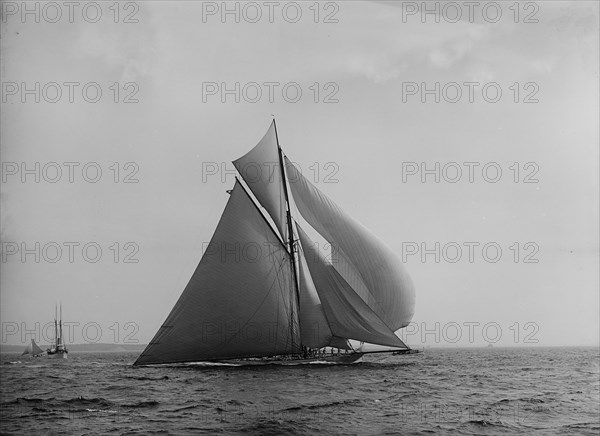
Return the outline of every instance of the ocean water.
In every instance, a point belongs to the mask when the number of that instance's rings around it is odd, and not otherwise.
[[[502,348],[464,349],[428,349],[423,354],[399,356],[370,355],[359,364],[244,367],[206,365],[158,367],[131,367],[137,353],[71,353],[68,360],[27,359],[8,354],[1,355],[0,433],[9,435],[38,434],[224,434],[299,435],[328,434],[360,435],[411,434],[451,434],[474,435],[519,434],[596,435],[600,433],[599,348]]]

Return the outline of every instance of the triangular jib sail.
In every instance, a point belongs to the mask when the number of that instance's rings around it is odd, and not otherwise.
[[[393,252],[378,239],[346,214],[298,172],[283,155],[278,139],[276,126],[274,121],[260,142],[234,164],[249,191],[237,180],[214,234],[186,288],[153,339],[137,360],[136,364],[170,363],[297,354],[326,346],[350,349],[349,339],[390,346],[408,348],[393,332],[409,324],[414,312],[414,291],[412,283]],[[325,261],[301,227],[294,228],[290,204],[293,198],[303,218],[335,247],[339,263],[332,264]]]

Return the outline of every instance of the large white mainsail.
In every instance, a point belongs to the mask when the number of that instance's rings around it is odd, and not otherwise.
[[[333,267],[389,328],[394,331],[407,326],[413,317],[415,304],[415,293],[413,284],[395,253],[363,226],[344,212],[330,199],[306,179],[289,160],[285,157],[287,175],[293,198],[302,217],[333,246]]]
[[[180,298],[151,342],[137,360],[136,364],[185,362],[256,356],[270,356],[298,352],[300,343],[298,321],[293,316],[294,291],[289,254],[241,185],[236,181],[229,200],[213,236],[197,268]]]

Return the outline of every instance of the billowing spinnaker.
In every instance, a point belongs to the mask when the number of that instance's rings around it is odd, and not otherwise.
[[[298,352],[300,343],[296,302],[290,264],[290,256],[240,184],[236,182],[217,228],[198,266],[184,291],[164,323],[148,346],[137,360],[136,364],[170,363],[257,356],[268,356]]]
[[[328,241],[333,245],[332,262],[335,269],[387,326],[394,331],[408,325],[414,313],[415,301],[415,293],[413,283],[396,255],[380,240],[359,223],[345,213],[330,199],[302,176],[286,157],[286,170],[293,198],[303,218]]]
[[[333,266],[325,262],[315,245],[301,228],[297,226],[304,257],[308,266],[316,289],[323,306],[324,312],[331,330],[334,335],[341,338],[347,338],[382,345],[407,348],[406,346],[352,288]]]
[[[275,223],[284,241],[287,241],[286,214],[286,208],[283,183],[279,154],[274,121],[264,136],[256,146],[246,154],[233,162],[235,167],[260,203],[267,211]]]

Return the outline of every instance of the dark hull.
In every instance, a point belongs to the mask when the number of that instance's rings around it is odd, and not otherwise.
[[[47,354],[49,358],[58,359],[67,359],[68,353],[67,351],[54,351],[56,352],[47,351]]]
[[[345,353],[329,355],[323,355],[318,357],[304,358],[266,358],[230,359],[217,361],[216,363],[220,363],[240,365],[249,365],[253,366],[266,365],[282,365],[284,366],[310,364],[352,364],[362,359],[363,353]]]

